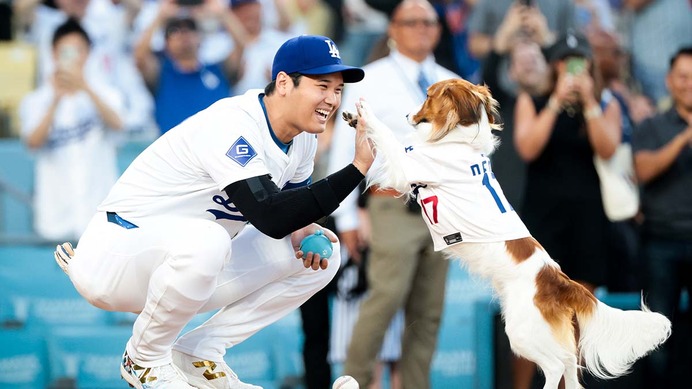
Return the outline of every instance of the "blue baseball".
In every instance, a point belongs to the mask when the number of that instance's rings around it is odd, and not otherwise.
[[[327,236],[325,236],[322,230],[317,230],[314,234],[306,236],[301,242],[300,249],[303,253],[303,258],[306,258],[307,254],[311,252],[315,254],[319,254],[321,259],[328,259],[332,255],[333,251],[332,243]]]

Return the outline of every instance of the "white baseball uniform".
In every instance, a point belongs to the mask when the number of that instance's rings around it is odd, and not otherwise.
[[[405,148],[408,158],[404,159],[404,170],[408,181],[416,183],[417,201],[421,206],[421,213],[431,233],[436,251],[442,250],[451,245],[466,242],[492,242],[516,239],[530,236],[529,232],[517,214],[506,199],[503,192],[492,171],[489,158],[469,145],[460,132],[451,132],[442,139],[434,143],[420,142],[408,142]]]
[[[305,269],[301,261],[296,259],[289,237],[277,240],[264,235],[247,223],[222,190],[230,184],[250,177],[269,174],[279,189],[286,184],[303,182],[311,176],[317,143],[315,135],[303,133],[294,138],[287,154],[275,143],[258,97],[263,91],[251,90],[244,95],[220,100],[166,133],[136,158],[115,185],[79,242],[76,256],[70,263],[69,274],[76,288],[94,305],[110,310],[141,312],[134,324],[133,335],[127,346],[127,353],[142,366],[149,367],[171,362],[170,351],[171,345],[182,352],[213,361],[221,361],[226,350],[298,307],[333,278],[339,266],[330,266],[324,272]],[[220,309],[208,322],[177,339],[178,333],[196,313]],[[331,262],[340,263],[339,246],[335,245]]]

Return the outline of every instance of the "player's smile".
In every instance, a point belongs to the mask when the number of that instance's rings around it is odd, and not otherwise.
[[[315,110],[316,113],[320,122],[322,123],[326,123],[328,119],[332,112],[331,110],[323,109],[319,109],[319,108]]]

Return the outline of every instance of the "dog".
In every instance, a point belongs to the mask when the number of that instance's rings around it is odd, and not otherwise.
[[[514,353],[536,363],[545,375],[544,389],[555,389],[564,375],[566,389],[581,389],[579,374],[582,367],[596,377],[606,379],[626,375],[634,362],[662,344],[671,335],[671,322],[663,315],[650,311],[642,299],[640,311],[624,311],[607,306],[581,285],[570,279],[530,233],[506,199],[492,172],[489,157],[499,143],[491,130],[502,128],[495,120],[498,104],[486,86],[475,85],[460,78],[438,82],[430,86],[425,102],[406,117],[415,130],[406,145],[401,144],[390,130],[376,118],[363,98],[356,105],[358,113],[344,112],[343,117],[351,126],[364,128],[378,158],[365,179],[367,188],[394,189],[420,204],[422,215],[431,233],[436,250],[442,250],[447,257],[460,260],[469,272],[490,281],[499,300],[507,334]]]

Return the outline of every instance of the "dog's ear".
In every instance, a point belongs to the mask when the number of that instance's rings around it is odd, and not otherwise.
[[[502,125],[496,122],[499,118],[499,104],[497,100],[492,97],[490,90],[486,85],[479,85],[475,87],[475,92],[479,97],[483,106],[488,117],[488,121],[492,129],[497,130],[502,130]]]
[[[466,86],[474,86],[467,82],[457,82],[448,84],[445,93],[445,100],[451,103],[455,117],[449,119],[454,119],[455,123],[450,123],[450,129],[455,126],[458,125],[466,126],[477,123],[480,117],[477,108],[480,103],[479,96],[475,95],[472,90]]]

